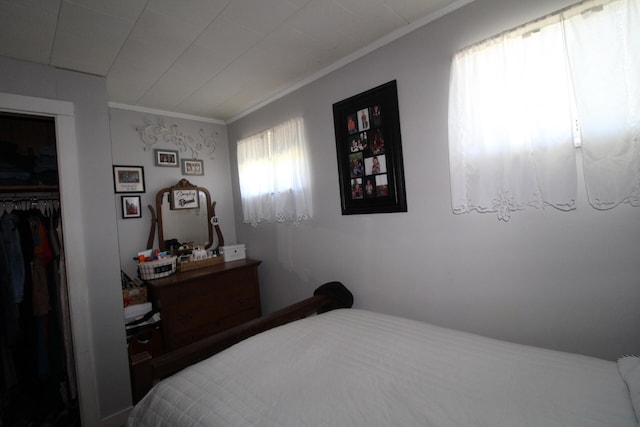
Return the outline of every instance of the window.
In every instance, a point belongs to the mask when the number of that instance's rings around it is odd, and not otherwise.
[[[291,222],[298,225],[301,220],[311,219],[312,214],[312,205],[310,191],[310,180],[303,121],[301,118],[295,118],[266,131],[238,141],[238,167],[244,222],[255,226],[262,221]]]
[[[581,147],[584,176],[589,201],[596,209],[610,209],[623,202],[640,207],[640,59],[636,52],[640,51],[640,0],[614,0],[610,1],[585,1],[531,23],[465,49],[454,56],[451,73],[449,107],[449,138],[452,202],[453,212],[496,212],[500,220],[508,221],[512,212],[530,207],[552,206],[562,210],[574,210],[577,191],[576,147]]]

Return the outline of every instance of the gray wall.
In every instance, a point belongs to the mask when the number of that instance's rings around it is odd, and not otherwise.
[[[151,215],[147,206],[151,204],[155,209],[155,196],[160,189],[174,185],[182,178],[186,178],[193,184],[207,188],[216,204],[216,214],[219,218],[220,227],[226,242],[235,242],[235,225],[229,165],[229,155],[226,128],[223,124],[160,115],[116,108],[109,108],[113,161],[117,165],[130,165],[143,166],[144,170],[146,192],[141,195],[142,219],[122,219],[120,193],[115,201],[115,209],[118,213],[118,230],[121,267],[134,278],[137,266],[133,260],[137,252],[146,248],[151,222]],[[179,147],[161,140],[151,147],[145,145],[136,129],[145,126],[145,119],[156,125],[158,118],[164,120],[165,126],[177,125],[179,132],[192,137],[196,143],[200,140],[200,129],[208,136],[218,133],[216,148],[212,157],[204,154],[198,157],[204,161],[204,176],[183,176],[180,168],[164,167],[155,167],[153,148],[178,150],[180,158],[192,158],[190,151],[181,152]],[[154,247],[158,247],[157,232]]]
[[[74,104],[81,194],[76,195],[81,199],[82,213],[82,223],[74,225],[83,229],[84,243],[86,250],[86,271],[87,283],[75,285],[87,287],[88,307],[76,307],[72,309],[88,312],[91,334],[90,343],[95,371],[78,372],[79,376],[90,375],[95,377],[96,392],[96,396],[81,396],[85,404],[92,408],[97,402],[97,417],[102,418],[128,407],[131,401],[120,284],[118,247],[111,164],[111,150],[105,81],[101,78],[0,57],[0,92],[71,102]],[[95,426],[96,420],[84,420]],[[68,263],[75,262],[71,258]]]
[[[462,47],[567,5],[570,1],[478,0],[292,93],[228,126],[230,146],[237,140],[296,115],[304,116],[312,161],[314,219],[298,227],[264,223],[256,228],[242,224],[235,150],[231,152],[238,240],[246,244],[249,256],[265,261],[260,268],[261,289],[265,313],[310,295],[315,286],[327,281],[340,280],[354,292],[357,307],[405,316],[512,341],[614,359],[620,354],[640,351],[639,329],[640,275],[640,209],[624,205],[605,213],[589,207],[581,187],[576,211],[565,213],[550,208],[516,213],[508,224],[497,220],[495,214],[454,215],[451,211],[447,138],[447,104],[450,61],[453,53]],[[397,80],[408,205],[408,213],[341,216],[332,111],[332,104],[393,79]]]
[[[249,256],[263,260],[260,270],[264,310],[268,312],[310,295],[315,286],[330,280],[341,280],[355,292],[356,306],[401,315],[509,340],[610,358],[629,352],[640,352],[638,336],[640,291],[637,279],[640,275],[640,210],[624,206],[604,213],[588,207],[582,188],[575,212],[564,213],[549,209],[515,214],[509,223],[498,222],[494,215],[452,215],[450,207],[446,119],[449,64],[452,53],[463,46],[563,6],[571,1],[477,0],[471,4],[231,124],[227,129],[231,150],[227,153],[226,138],[198,184],[208,187],[217,203],[226,240],[246,243]],[[99,413],[102,419],[131,405],[119,279],[119,257],[128,270],[131,251],[147,242],[148,214],[139,220],[120,220],[120,198],[113,193],[112,163],[145,165],[147,188],[142,205],[146,205],[150,194],[181,177],[156,171],[133,129],[149,115],[108,108],[104,79],[0,57],[0,92],[70,101],[75,105],[82,194],[82,224],[87,252],[87,285]],[[398,84],[409,213],[341,216],[331,104],[395,78]],[[297,227],[267,224],[255,228],[242,224],[234,141],[299,114],[305,118],[313,168],[314,220]],[[212,124],[169,118],[165,120],[191,130]],[[234,196],[230,204],[228,174],[229,164]]]

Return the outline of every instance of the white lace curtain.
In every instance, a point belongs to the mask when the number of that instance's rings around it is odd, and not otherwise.
[[[303,122],[302,118],[295,118],[266,131],[238,141],[238,167],[244,222],[255,226],[262,221],[291,222],[295,224],[312,217],[312,204],[310,188],[310,177]]]
[[[562,210],[574,209],[577,190],[576,146],[582,146],[585,179],[589,202],[598,209],[608,209],[625,202],[639,207],[640,169],[640,54],[640,0],[615,0],[611,1],[587,1],[459,52],[454,57],[451,73],[449,108],[449,138],[452,202],[453,212],[496,212],[499,219],[508,221],[512,212],[530,207],[552,206]]]

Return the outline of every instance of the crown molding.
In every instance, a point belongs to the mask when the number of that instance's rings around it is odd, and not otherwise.
[[[217,119],[210,118],[192,115],[168,111],[149,108],[118,103],[110,102],[107,105],[111,108],[121,109],[164,116],[210,123],[222,125],[226,125],[225,121]]]

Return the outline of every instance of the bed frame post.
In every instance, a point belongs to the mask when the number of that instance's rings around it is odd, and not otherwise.
[[[134,403],[140,400],[148,390],[149,385],[153,383],[152,372],[152,357],[150,353],[146,351],[136,354],[130,356],[131,385],[132,391],[132,398]]]
[[[338,308],[352,308],[354,300],[352,293],[341,283],[336,281],[323,284],[314,291],[314,296],[323,295],[330,298],[331,302],[317,310],[317,314],[323,313]]]

